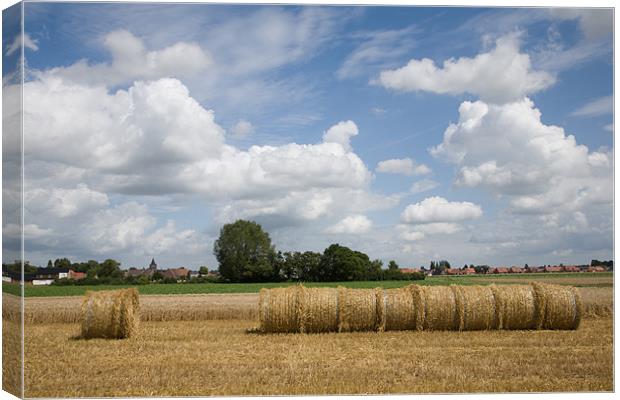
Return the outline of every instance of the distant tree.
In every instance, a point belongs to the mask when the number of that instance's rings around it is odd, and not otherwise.
[[[342,281],[363,280],[368,279],[369,272],[372,267],[368,256],[358,251],[354,251],[347,247],[336,244],[331,244],[324,252],[319,265],[320,281]]]
[[[121,263],[115,260],[111,259],[107,259],[102,263],[100,264],[96,275],[100,278],[106,277],[107,278],[121,278],[123,274],[120,268]]]
[[[49,261],[48,259],[47,268],[53,268],[53,264],[51,258]]]
[[[370,280],[381,280],[383,277],[383,263],[380,259],[375,259],[370,263],[369,268],[367,275],[365,279]]]
[[[63,258],[59,259],[56,259],[54,262],[54,267],[57,268],[69,268],[71,267],[71,263],[69,259],[67,258]]]
[[[388,270],[397,270],[399,269],[399,265],[393,260],[390,260],[388,264]]]
[[[208,267],[204,266],[201,266],[199,270],[199,274],[202,275],[208,275],[209,271]]]
[[[219,272],[224,279],[233,282],[249,282],[268,281],[277,278],[272,264],[275,257],[275,250],[271,243],[271,239],[257,222],[243,220],[238,220],[231,224],[226,224],[221,228],[219,237],[214,244],[214,253],[219,263]]]

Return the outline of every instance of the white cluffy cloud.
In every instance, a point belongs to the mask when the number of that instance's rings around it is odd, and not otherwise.
[[[358,135],[358,128],[354,122],[350,120],[346,121],[342,121],[335,125],[331,127],[324,133],[323,138],[324,143],[336,143],[341,145],[346,151],[350,151],[351,149],[350,141],[351,137]]]
[[[545,125],[541,122],[541,113],[528,98],[503,105],[488,104],[481,101],[462,103],[459,109],[460,121],[447,127],[442,143],[431,149],[431,153],[456,165],[458,169],[456,186],[485,188],[496,194],[510,196],[513,211],[532,213],[542,213],[564,209],[580,209],[588,204],[609,202],[612,198],[611,171],[612,155],[608,150],[590,151],[586,146],[577,144],[574,136],[566,134],[561,127]]]
[[[431,172],[430,168],[423,164],[416,164],[415,161],[410,158],[406,158],[402,159],[391,159],[378,162],[377,172],[398,174],[409,175],[422,175],[427,174]]]
[[[451,202],[441,197],[434,196],[425,199],[420,202],[413,204],[407,206],[401,215],[401,219],[404,223],[415,224],[443,223],[448,222],[456,222],[465,220],[478,218],[482,216],[482,210],[480,206],[470,202]]]
[[[369,210],[393,207],[400,201],[400,196],[384,196],[370,191],[371,173],[351,145],[351,138],[360,133],[354,121],[341,121],[326,130],[322,142],[310,144],[291,143],[275,146],[252,146],[245,151],[227,143],[225,132],[216,122],[213,111],[203,108],[178,79],[166,78],[150,81],[137,81],[125,89],[110,91],[105,88],[66,80],[55,72],[46,72],[24,85],[26,143],[28,184],[25,189],[28,220],[40,227],[42,234],[50,227],[61,233],[37,246],[47,246],[46,254],[54,254],[53,246],[60,252],[70,243],[79,258],[95,254],[114,256],[170,253],[180,248],[189,256],[204,253],[209,240],[204,233],[177,227],[169,222],[162,226],[149,206],[126,196],[149,195],[148,199],[169,200],[174,196],[190,196],[201,201],[214,217],[214,223],[223,223],[239,217],[256,219],[281,226],[291,226],[323,218],[339,218],[343,215],[351,215],[334,226],[333,231],[351,234],[362,233],[372,226],[371,220],[361,214]],[[94,225],[102,226],[95,235],[87,234]]]
[[[369,218],[364,215],[354,215],[352,216],[348,216],[326,230],[327,233],[336,234],[362,234],[368,232],[372,226],[372,222]]]
[[[410,60],[407,65],[399,69],[382,71],[375,82],[386,88],[401,91],[427,91],[436,93],[457,95],[464,93],[471,93],[490,103],[503,103],[519,99],[526,95],[540,91],[550,86],[555,82],[555,78],[546,72],[532,70],[530,56],[520,52],[518,36],[512,34],[497,39],[495,48],[488,52],[479,54],[472,58],[449,59],[444,62],[442,67],[438,68],[433,61],[427,58]]]
[[[129,83],[135,80],[156,79],[163,77],[176,77],[180,78],[195,76],[212,64],[212,58],[210,54],[195,43],[179,42],[171,46],[158,50],[147,50],[142,39],[126,30],[118,30],[108,33],[103,39],[103,46],[111,54],[112,60],[108,63],[90,64],[85,60],[81,60],[67,67],[52,68],[51,73],[68,81],[87,84],[100,84],[112,86]]]

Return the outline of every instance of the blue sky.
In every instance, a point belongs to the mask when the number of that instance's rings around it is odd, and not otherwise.
[[[501,265],[579,263],[612,258],[613,94],[612,10],[477,8],[256,6],[159,4],[25,3],[27,83],[24,89],[26,173],[26,258],[37,264],[63,255],[75,259],[119,258],[125,267],[146,265],[152,256],[164,266],[216,266],[211,247],[222,224],[241,217],[261,222],[279,250],[322,250],[331,243],[345,244],[386,262],[392,258],[404,266],[428,265],[431,259],[447,259],[457,266],[465,263]],[[11,43],[5,36],[3,43],[5,62]]]

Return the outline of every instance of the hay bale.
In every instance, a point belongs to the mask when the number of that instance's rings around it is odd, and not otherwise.
[[[381,322],[378,310],[377,291],[364,289],[349,289],[339,286],[338,291],[339,327],[338,331],[342,332],[361,331],[373,331],[378,330]]]
[[[501,285],[503,286],[490,285],[495,298],[497,317],[497,328],[509,330],[524,329],[533,329],[536,325],[536,305],[534,291],[531,285]]]
[[[284,333],[300,331],[299,315],[301,286],[292,286],[285,288],[261,289],[259,297],[259,329],[263,332]]]
[[[534,282],[532,286],[534,290],[537,313],[536,327],[539,329],[578,329],[583,312],[583,306],[580,291],[576,288],[557,285]]]
[[[493,291],[489,286],[452,286],[452,290],[454,291],[459,324],[458,325],[458,330],[484,330],[495,329],[497,325],[495,298]]]
[[[300,287],[299,316],[300,332],[307,333],[333,332],[338,330],[338,290],[335,288],[310,288]]]
[[[416,315],[413,296],[410,288],[406,287],[405,288],[393,289],[389,289],[385,291],[385,307],[384,330],[410,330],[416,328]]]
[[[386,311],[386,305],[387,297],[386,290],[380,288],[376,288],[375,290],[377,302],[377,311],[378,325],[377,330],[381,332],[385,331],[387,323],[386,318],[387,318]]]
[[[419,330],[455,330],[459,328],[459,324],[456,307],[456,301],[454,292],[452,288],[448,286],[429,286],[411,285],[410,289],[413,295],[413,301],[415,312],[415,327]]]
[[[114,338],[118,339],[131,337],[135,334],[139,320],[139,295],[137,289],[133,288],[107,291],[87,292],[83,300],[81,308],[81,336],[84,338]]]

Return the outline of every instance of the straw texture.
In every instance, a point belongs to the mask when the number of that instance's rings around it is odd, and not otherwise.
[[[300,332],[299,316],[300,300],[302,290],[302,286],[292,286],[285,288],[261,289],[259,297],[259,310],[260,330],[264,332]]]
[[[81,336],[84,338],[113,338],[117,339],[128,338],[135,334],[139,321],[139,296],[136,288],[106,291],[87,292],[83,300],[81,308]]]
[[[364,331],[371,331],[378,330],[381,322],[377,304],[377,290],[355,289],[351,289],[340,287],[338,288],[339,322],[339,332]]]
[[[299,312],[300,332],[307,333],[333,332],[338,330],[339,325],[338,314],[338,290],[334,288],[310,288],[300,287]]]
[[[534,290],[531,285],[501,285],[503,286],[492,285],[491,288],[494,295],[496,304],[498,329],[514,330],[521,329],[533,329],[536,324],[536,304]]]
[[[578,329],[583,312],[583,306],[580,292],[577,288],[564,286],[540,283],[532,283],[536,299],[537,309],[537,316],[536,327],[539,329]]]
[[[458,325],[458,330],[484,330],[495,329],[497,325],[495,299],[492,288],[486,286],[451,286],[454,292],[459,324]]]
[[[412,330],[416,328],[416,316],[412,291],[408,286],[404,288],[385,290],[384,300],[385,306],[384,330]]]

